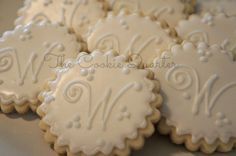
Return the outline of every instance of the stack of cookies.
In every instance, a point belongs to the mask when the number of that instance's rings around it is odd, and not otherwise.
[[[41,119],[39,126],[45,133],[45,140],[50,143],[58,154],[64,154],[70,156],[89,155],[116,155],[121,156],[130,155],[131,149],[139,149],[143,147],[145,139],[158,131],[162,134],[169,134],[175,144],[184,144],[189,151],[201,151],[208,154],[218,151],[223,152],[230,152],[236,145],[236,118],[234,114],[236,97],[236,64],[234,60],[236,52],[236,12],[232,6],[236,4],[235,0],[211,0],[207,1],[201,0],[143,0],[25,0],[24,7],[19,10],[19,16],[15,22],[15,29],[4,33],[0,39],[0,110],[4,113],[16,112],[22,114],[26,113],[30,110],[38,114]]]

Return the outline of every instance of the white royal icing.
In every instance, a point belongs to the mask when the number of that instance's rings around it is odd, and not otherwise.
[[[173,27],[176,26],[179,20],[187,18],[186,17],[186,15],[184,13],[185,4],[183,3],[179,0],[109,0],[112,7],[113,12],[117,13],[121,11],[121,10],[125,10],[129,12],[138,12],[138,11],[143,13],[146,15],[153,16],[159,19],[160,20],[165,20],[169,25]]]
[[[70,151],[75,154],[81,152],[87,155],[93,155],[99,152],[107,155],[111,154],[112,150],[116,148],[123,149],[127,146],[126,139],[135,139],[138,135],[138,129],[147,127],[146,117],[152,114],[153,110],[150,103],[154,101],[156,96],[153,92],[154,83],[147,78],[148,71],[134,68],[131,64],[124,63],[124,56],[114,56],[110,53],[102,53],[97,51],[89,55],[85,53],[79,55],[77,60],[69,62],[72,66],[58,71],[57,75],[57,79],[49,83],[51,91],[42,94],[45,100],[39,108],[45,115],[42,120],[48,124],[51,128],[51,132],[58,137],[56,144],[59,146],[68,146]]]
[[[199,42],[205,42],[209,44],[210,45],[216,44],[221,45],[222,49],[236,53],[236,17],[228,17],[223,14],[219,14],[214,16],[209,13],[205,13],[202,17],[195,15],[190,16],[189,20],[180,21],[179,25],[176,28],[177,31],[179,36],[186,40],[188,40],[196,43]]]
[[[101,21],[97,23],[88,39],[88,47],[89,51],[92,51],[98,49],[102,51],[114,50],[120,54],[133,57],[133,58],[140,59],[143,63],[148,64],[152,62],[154,58],[160,55],[163,50],[168,48],[172,44],[175,42],[175,39],[171,38],[166,30],[161,28],[160,23],[151,20],[147,17],[142,17],[136,14],[129,15],[125,15],[121,13],[117,16],[113,16],[111,13],[106,19]]]
[[[235,8],[236,2],[235,0],[200,0],[198,1],[199,13],[201,14],[205,14],[203,13],[209,12],[213,14],[225,13],[226,15],[231,16],[236,16],[236,12]]]
[[[167,125],[175,127],[178,135],[183,135],[187,134],[192,136],[192,142],[197,143],[200,139],[204,139],[209,144],[213,144],[218,138],[224,143],[228,143],[229,139],[236,137],[236,129],[235,104],[236,98],[235,94],[236,90],[236,71],[235,73],[236,64],[229,53],[226,53],[220,46],[214,45],[209,47],[206,43],[200,43],[195,45],[186,41],[183,45],[177,45],[172,47],[171,51],[162,55],[162,58],[157,59],[155,63],[160,62],[165,58],[166,63],[174,62],[175,65],[169,68],[154,68],[156,77],[162,85],[162,92],[167,96],[164,100],[162,109],[161,110],[163,115],[167,120]]]
[[[38,102],[37,98],[38,94],[43,88],[45,81],[49,78],[52,73],[52,69],[62,66],[64,59],[71,57],[75,57],[78,53],[81,45],[76,42],[76,37],[69,34],[66,28],[55,25],[46,25],[48,24],[40,25],[30,24],[25,26],[18,26],[12,31],[5,32],[0,40],[0,100],[2,104],[9,104],[13,102],[17,104],[22,104],[28,101],[29,102],[34,103]]]
[[[76,33],[79,38],[82,37],[83,40],[86,40],[87,36],[91,30],[92,26],[95,24],[98,19],[103,17],[106,15],[106,11],[104,9],[105,5],[104,2],[99,2],[99,0],[32,0],[31,3],[27,3],[24,8],[22,8],[19,12],[19,16],[20,16],[16,21],[16,25],[28,23],[32,21],[36,22],[45,21],[49,21],[53,23],[58,23],[66,26]]]

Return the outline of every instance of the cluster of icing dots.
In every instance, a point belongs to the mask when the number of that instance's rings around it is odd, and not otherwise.
[[[204,15],[202,19],[202,23],[206,24],[210,26],[214,25],[213,24],[213,16],[210,14],[208,13]]]
[[[73,120],[74,121],[70,121],[66,124],[66,128],[70,129],[74,127],[75,128],[79,129],[81,126],[80,120],[81,120],[79,115],[76,115]]]
[[[117,121],[121,121],[125,119],[129,119],[131,116],[131,115],[128,111],[127,107],[125,106],[123,107],[121,107],[120,112],[117,119],[119,120]]]
[[[137,91],[141,91],[143,87],[141,86],[143,85],[137,82],[135,82],[133,88]],[[130,73],[130,69],[128,67],[124,67],[122,70],[122,73],[126,75],[128,75]]]
[[[215,125],[218,127],[222,127],[226,125],[230,125],[231,123],[229,119],[227,118],[226,117],[223,113],[219,112],[217,113],[216,114],[216,118]]]
[[[202,42],[201,41],[198,45],[197,50],[197,52],[199,56],[199,60],[202,62],[208,62],[208,58],[213,55],[212,54],[211,52],[206,49],[208,49],[208,45],[206,43]]]
[[[88,69],[84,68],[80,70],[80,72],[81,76],[86,77],[87,77],[88,82],[89,81],[93,81],[95,72],[95,69],[94,68],[90,68]]]
[[[24,41],[32,39],[32,37],[31,30],[29,28],[25,28],[24,30],[23,28],[23,34],[19,36],[19,39],[22,41]]]

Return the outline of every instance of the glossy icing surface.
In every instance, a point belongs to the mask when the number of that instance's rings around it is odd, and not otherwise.
[[[110,155],[114,148],[123,149],[127,146],[125,139],[135,139],[139,134],[138,129],[146,128],[147,124],[146,117],[152,114],[153,110],[150,103],[154,101],[156,96],[152,91],[154,87],[154,83],[146,77],[148,73],[146,70],[138,70],[131,65],[124,62],[125,58],[122,56],[115,57],[112,53],[103,53],[95,51],[90,55],[83,53],[78,56],[77,60],[68,61],[64,69],[57,71],[57,79],[49,83],[51,91],[42,93],[45,102],[38,108],[46,114],[42,120],[51,127],[50,131],[58,137],[56,144],[59,146],[68,146],[71,153],[83,152],[86,155],[92,155],[100,152],[106,155]]]
[[[64,59],[71,57],[76,57],[80,49],[80,44],[77,43],[75,36],[69,34],[66,28],[53,25],[42,24],[42,25],[29,24],[25,26],[18,26],[12,31],[5,32],[0,40],[0,98],[2,104],[9,104],[13,102],[17,104],[22,104],[28,101],[29,102],[34,103],[38,102],[37,97],[39,93],[43,88],[45,81],[52,75],[52,70],[62,65]]]
[[[167,125],[175,127],[178,135],[183,135],[187,134],[191,136],[193,143],[197,143],[200,139],[204,139],[208,144],[212,144],[219,138],[223,143],[227,143],[230,138],[236,137],[235,128],[236,130],[235,106],[236,96],[235,98],[236,84],[236,75],[235,71],[236,65],[230,53],[226,53],[220,46],[214,45],[209,47],[206,43],[202,42],[198,44],[194,45],[191,43],[185,42],[182,46],[180,45],[173,46],[171,50],[163,54],[161,58],[157,59],[155,63],[165,60],[166,62],[174,62],[174,66],[167,68],[156,68],[155,71],[156,77],[160,82],[162,86],[162,91],[165,96],[162,111],[163,116],[167,119]]]

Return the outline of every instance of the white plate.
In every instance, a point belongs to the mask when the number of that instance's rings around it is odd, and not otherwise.
[[[19,115],[15,114],[7,115],[0,113],[0,156],[55,156],[57,155],[44,140],[42,131],[38,128],[38,124],[39,120],[37,116],[32,113],[28,113],[27,115]],[[155,133],[152,137],[147,140],[143,149],[132,153],[132,156],[203,156],[203,154],[197,153],[193,153],[186,151],[184,147],[180,145],[176,145],[172,144],[169,138],[165,136],[160,136],[159,134]],[[23,5],[23,0],[0,0],[0,34],[7,30],[14,28],[13,24],[16,17],[16,13],[19,8]],[[217,153],[212,156],[236,156],[235,150],[234,152],[223,154]]]

